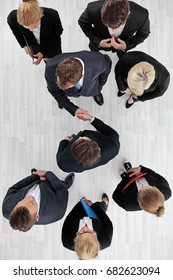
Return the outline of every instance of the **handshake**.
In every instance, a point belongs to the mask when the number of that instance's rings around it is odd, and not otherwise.
[[[78,108],[75,113],[75,116],[80,119],[84,121],[88,121],[87,120],[91,121],[93,117],[93,116],[90,115],[89,112],[81,108]]]

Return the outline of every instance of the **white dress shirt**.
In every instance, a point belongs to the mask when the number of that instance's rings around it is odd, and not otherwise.
[[[41,194],[39,184],[35,184],[31,189],[29,189],[25,196],[25,198],[31,195],[32,196],[34,197],[37,203],[38,207],[38,212],[39,214],[40,202],[41,198]]]
[[[79,224],[78,233],[83,227],[88,226],[89,229],[93,231],[92,219],[91,219],[88,217],[83,217],[83,219],[80,219]]]
[[[113,37],[118,38],[121,34],[123,31],[124,27],[126,23],[124,23],[124,24],[117,28],[112,30],[112,28],[108,27],[109,34],[112,36],[110,37],[115,36]]]
[[[145,178],[143,177],[140,178],[135,181],[138,191],[142,189],[143,186],[149,186],[149,184]]]
[[[40,35],[41,25],[41,21],[36,28],[34,28],[32,32],[33,32],[33,34],[35,37],[39,45],[40,43]]]

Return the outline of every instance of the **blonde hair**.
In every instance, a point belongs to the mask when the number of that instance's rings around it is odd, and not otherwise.
[[[150,64],[146,62],[142,62],[135,64],[130,70],[128,73],[127,82],[129,88],[135,95],[140,96],[143,94],[144,90],[146,90],[150,87],[153,82],[155,78],[155,71],[154,67]]]
[[[43,9],[39,7],[37,0],[30,0],[26,1],[23,1],[23,3],[21,3],[17,11],[17,20],[19,24],[24,26],[28,26],[37,22],[43,17]]]
[[[98,254],[100,247],[99,242],[97,238],[97,235],[95,234],[87,233],[87,232],[77,236],[74,240],[74,247],[77,254],[79,258],[79,259],[84,260],[91,259],[95,258]]]
[[[142,191],[138,197],[138,202],[140,207],[144,210],[152,214],[154,214],[158,217],[162,216],[163,215],[165,211],[164,204],[164,198],[163,194],[155,187],[149,186],[146,189],[142,190]]]

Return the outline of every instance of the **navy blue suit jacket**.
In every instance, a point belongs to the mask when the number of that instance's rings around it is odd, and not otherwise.
[[[111,70],[112,63],[110,58],[106,55],[99,53],[87,51],[79,51],[81,52],[67,53],[63,53],[56,56],[46,64],[46,68],[45,77],[47,81],[47,86],[49,91],[58,103],[74,116],[75,112],[79,107],[75,105],[67,98],[69,97],[90,96],[94,96],[99,95],[101,91],[103,86],[106,82],[109,74]],[[71,88],[64,91],[58,88],[56,81],[56,76],[55,76],[57,65],[65,59],[71,57],[78,58],[83,61],[84,65],[84,77],[82,89],[78,90],[74,87]]]
[[[31,175],[18,182],[14,186],[10,187],[3,201],[2,209],[3,215],[8,220],[10,214],[18,202],[25,198],[26,192],[36,184],[39,184],[41,195],[40,207],[39,212],[39,221],[35,222],[35,224],[49,224],[57,221],[61,219],[64,215],[67,207],[68,197],[68,190],[65,185],[64,182],[57,178],[52,172],[48,171],[45,175],[46,179],[45,181],[41,181],[39,175]]]

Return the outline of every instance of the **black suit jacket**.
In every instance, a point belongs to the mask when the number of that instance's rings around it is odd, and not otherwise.
[[[52,172],[48,171],[45,176],[46,180],[41,182],[38,175],[33,175],[29,176],[18,182],[14,185],[8,190],[3,202],[2,208],[3,216],[8,219],[10,214],[18,202],[22,200],[25,196],[28,190],[34,186],[35,184],[39,184],[41,196],[40,206],[39,213],[39,221],[35,222],[35,224],[49,224],[57,221],[61,219],[64,215],[67,207],[68,197],[68,190],[65,185],[64,182],[57,178]]]
[[[131,179],[131,177],[129,177],[124,179],[119,183],[112,196],[113,200],[121,207],[125,209],[127,211],[133,211],[142,210],[139,206],[137,199],[138,190],[135,182],[133,182],[128,186],[124,192],[122,192],[123,189],[126,185]],[[141,166],[141,173],[143,173],[147,172],[148,173],[144,176],[150,186],[154,186],[159,189],[162,194],[164,195],[165,200],[169,199],[171,196],[171,190],[168,183],[165,178],[164,178],[160,175],[156,173],[152,170],[143,166],[139,165]]]
[[[21,47],[23,48],[26,46],[26,42],[24,38],[26,38],[27,41],[30,46],[32,46],[34,53],[40,52],[42,53],[44,57],[48,57],[49,58],[61,53],[61,35],[63,30],[60,18],[58,13],[56,10],[48,8],[43,8],[44,15],[41,19],[40,43],[40,46],[38,43],[35,37],[32,32],[25,28],[17,22],[17,10],[13,10],[8,16],[7,21],[13,33]]]
[[[45,77],[47,81],[48,90],[60,105],[63,107],[74,116],[76,110],[79,108],[70,101],[67,96],[71,97],[88,96],[93,96],[98,95],[101,91],[103,86],[106,82],[111,69],[112,62],[110,58],[106,55],[99,53],[87,51],[81,51],[79,52],[69,53],[65,53],[58,55],[51,60],[46,64],[46,68]],[[59,88],[56,83],[56,78],[55,76],[57,65],[66,58],[70,58],[68,57],[73,57],[78,58],[82,60],[84,64],[84,74],[83,87],[79,90],[73,87],[64,91]]]
[[[79,222],[83,217],[87,216],[81,203],[79,202],[78,202],[67,216],[64,222],[62,229],[62,240],[63,246],[70,250],[74,250],[74,238],[75,238],[78,231],[79,226]],[[110,246],[112,239],[113,231],[113,227],[112,223],[109,218],[103,210],[95,203],[93,203],[91,207],[95,212],[99,218],[101,220],[97,220],[93,218],[92,217],[92,222],[94,231],[97,233],[98,240],[100,244],[100,248],[101,250],[106,248]]]
[[[58,151],[56,157],[58,166],[64,171],[67,172],[77,172],[79,173],[105,164],[115,157],[118,154],[120,146],[118,133],[112,128],[100,120],[96,118],[95,118],[93,122],[91,124],[95,127],[97,131],[93,131],[89,130],[80,131],[70,142],[67,140],[62,140],[59,145]],[[81,136],[85,136],[90,138],[91,139],[95,140],[96,144],[97,143],[101,150],[101,158],[99,162],[93,167],[89,168],[84,168],[78,165],[74,159],[71,153],[71,144]]]
[[[130,14],[126,22],[124,29],[122,33],[119,37],[122,40],[126,42],[127,48],[126,50],[130,50],[142,42],[149,36],[150,32],[150,24],[147,10],[139,5],[129,0],[130,10]],[[102,23],[101,18],[101,10],[104,0],[100,1],[90,2],[87,7],[80,17],[78,21],[81,28],[90,41],[90,46],[91,50],[97,51],[101,50],[98,46],[101,40],[111,38],[107,27]],[[112,50],[114,52],[117,51],[113,48],[107,49],[105,48],[100,48],[107,51]]]
[[[144,101],[156,98],[162,96],[167,89],[169,85],[170,81],[170,75],[167,69],[160,63],[157,60],[143,52],[137,51],[132,51],[134,52],[129,52],[125,54],[120,59],[116,65],[115,68],[115,78],[117,83],[118,89],[123,91],[128,88],[127,81],[128,73],[133,66],[138,63],[142,62],[146,62],[150,63],[154,67],[156,75],[154,81],[149,88],[149,89],[145,90],[142,96],[138,96],[139,101]]]

